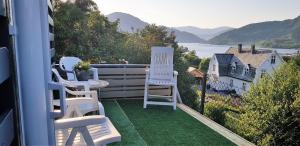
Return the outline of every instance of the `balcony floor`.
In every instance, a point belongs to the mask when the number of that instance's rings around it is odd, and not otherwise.
[[[208,127],[202,123],[193,118],[183,111],[177,108],[177,110],[173,112],[172,107],[162,106],[149,106],[149,108],[145,109],[142,108],[143,104],[143,100],[110,100],[108,101],[101,101],[104,105],[105,110],[106,114],[111,120],[122,136],[122,141],[118,143],[110,144],[113,145],[171,145],[186,145],[190,146],[195,145],[199,146],[202,145],[214,145],[214,146],[218,145],[222,146],[229,145],[236,145],[230,141]]]

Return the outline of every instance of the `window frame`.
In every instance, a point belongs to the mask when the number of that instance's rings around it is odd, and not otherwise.
[[[276,62],[276,55],[272,54],[274,55],[271,55],[271,64],[275,64]]]
[[[245,92],[246,90],[246,83],[244,81],[242,84],[242,88]]]

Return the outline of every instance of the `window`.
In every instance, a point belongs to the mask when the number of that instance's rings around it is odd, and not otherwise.
[[[276,58],[275,54],[274,56],[273,54],[271,57],[271,64],[275,64]]]
[[[230,79],[230,87],[233,87],[234,83],[233,85],[233,81],[234,80]]]
[[[213,71],[217,70],[216,69],[216,65],[213,65]]]
[[[243,83],[242,86],[242,88],[245,92],[246,88],[246,83]]]
[[[265,77],[266,72],[267,71],[263,69],[262,71],[261,69],[261,79],[264,75]]]
[[[231,72],[232,74],[236,72],[237,64],[237,62],[233,62],[231,65]]]
[[[249,74],[250,66],[250,64],[247,64],[249,65],[245,67],[245,71],[244,74],[247,75]]]

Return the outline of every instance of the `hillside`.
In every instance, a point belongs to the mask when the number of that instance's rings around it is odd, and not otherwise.
[[[118,18],[120,22],[119,27],[119,28],[121,32],[127,32],[132,33],[130,32],[135,32],[144,28],[144,27],[149,24],[136,17],[129,14],[124,13],[120,12],[114,12],[116,13],[112,13],[108,15],[107,14],[107,19],[108,17],[109,21],[114,22],[118,20]]]
[[[281,21],[273,21],[258,23],[250,24],[243,27],[226,32],[209,40],[210,43],[215,44],[228,44],[230,45],[239,43],[250,44],[255,43],[264,47],[285,48],[296,48],[300,47],[300,15],[298,18]]]
[[[235,28],[227,27],[221,27],[208,29],[200,28],[192,26],[184,26],[180,27],[176,27],[176,29],[183,31],[184,31],[194,34],[203,39],[208,40],[223,33],[234,29]]]
[[[107,15],[109,21],[113,22],[119,20],[119,30],[122,32],[132,33],[142,29],[147,25],[150,23],[145,22],[138,18],[129,14],[124,13],[120,12],[117,12]],[[187,32],[178,30],[174,28],[168,28],[169,32],[174,32],[174,33],[176,36],[176,41],[178,41],[180,43],[205,43],[206,41],[200,38],[194,34]]]

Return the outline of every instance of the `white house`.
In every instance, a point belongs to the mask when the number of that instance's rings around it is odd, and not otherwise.
[[[279,67],[284,61],[280,55],[274,50],[265,50],[259,49],[261,50],[255,49],[255,45],[252,45],[251,49],[242,48],[242,44],[239,44],[238,48],[229,48],[225,53],[221,54],[214,54],[209,64],[208,74],[209,80],[208,84],[214,89],[219,91],[230,90],[235,90],[237,94],[241,95],[242,94],[249,89],[251,83],[256,83],[262,76],[267,74],[271,75],[273,71]]]

